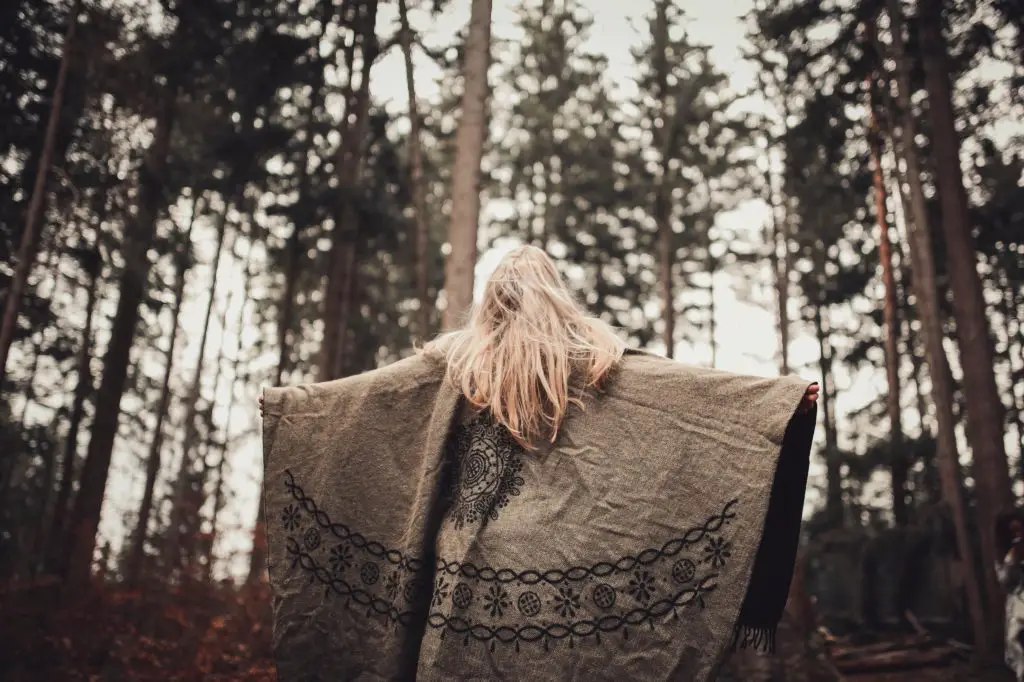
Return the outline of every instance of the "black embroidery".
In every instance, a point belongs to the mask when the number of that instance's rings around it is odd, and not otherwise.
[[[467,609],[473,601],[473,594],[471,589],[466,583],[460,583],[455,586],[452,595],[452,602],[455,607],[459,609]]]
[[[380,571],[379,567],[376,563],[369,562],[364,563],[360,571],[360,576],[363,582],[368,585],[372,585],[376,584],[379,578]]]
[[[532,617],[538,615],[542,608],[542,603],[536,592],[530,591],[526,591],[522,593],[517,601],[519,612],[528,617]]]
[[[301,521],[301,514],[297,506],[289,504],[285,506],[282,512],[282,521],[285,529],[291,531],[297,529]]]
[[[720,568],[725,565],[726,561],[731,556],[731,543],[727,542],[723,537],[710,538],[705,549],[706,556],[704,561],[711,564],[713,568]]]
[[[600,583],[593,588],[592,595],[593,602],[601,609],[606,611],[612,608],[616,601],[616,591],[612,586],[606,583]]]
[[[477,418],[468,424],[457,428],[451,439],[450,459],[455,464],[453,480],[452,503],[448,513],[457,529],[467,524],[497,520],[499,511],[508,504],[510,497],[518,496],[525,481],[521,475],[522,465],[522,449],[504,428],[485,415]]]
[[[492,617],[501,617],[507,609],[511,607],[512,603],[506,591],[501,585],[492,584],[484,598],[486,609]]]
[[[665,624],[667,616],[677,620],[685,610],[706,608],[719,576],[732,556],[732,542],[722,533],[736,517],[737,499],[726,503],[721,511],[662,545],[614,560],[567,568],[514,570],[436,559],[434,578],[425,573],[423,561],[373,541],[330,519],[296,483],[291,472],[285,472],[285,485],[295,502],[283,506],[280,519],[287,534],[284,551],[292,558],[291,567],[308,574],[310,583],[321,583],[326,595],[342,597],[345,607],[362,606],[367,616],[381,617],[389,627],[407,626],[424,618],[431,627],[470,641],[490,642],[490,646],[542,642],[546,648],[553,642],[593,637],[598,642],[602,634],[617,632],[628,638],[630,626]],[[414,613],[408,609],[419,580],[430,579],[434,588],[429,612]]]
[[[555,612],[564,618],[571,618],[575,616],[580,607],[580,601],[578,593],[571,587],[558,587],[557,592],[553,600],[554,608]]]
[[[673,565],[672,574],[674,580],[680,584],[684,584],[692,580],[696,574],[696,566],[692,560],[688,559],[681,559]]]
[[[656,579],[650,571],[646,570],[637,570],[629,581],[627,591],[640,603],[645,604],[650,600],[656,588],[654,585]]]
[[[351,546],[347,544],[337,544],[331,551],[329,559],[332,573],[339,575],[343,573],[353,565],[353,558]]]

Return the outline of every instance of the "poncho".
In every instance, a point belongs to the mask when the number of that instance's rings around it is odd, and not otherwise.
[[[815,414],[797,411],[810,382],[796,377],[761,378],[699,368],[640,352],[627,352],[602,391],[584,396],[582,408],[571,408],[552,448],[525,450],[484,415],[463,422],[464,398],[447,379],[444,357],[427,351],[372,372],[333,381],[264,390],[265,503],[274,622],[273,642],[280,682],[400,680],[679,680],[701,682],[712,679],[728,651],[738,646],[771,649],[786,600],[797,548]]]

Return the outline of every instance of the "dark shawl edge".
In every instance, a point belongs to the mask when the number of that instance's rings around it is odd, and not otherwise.
[[[816,422],[816,405],[804,414],[794,414],[786,428],[768,502],[763,532],[754,561],[747,589],[734,630],[730,650],[750,648],[774,654],[776,642],[776,632],[787,602],[799,543],[805,492],[808,478],[810,449]]]

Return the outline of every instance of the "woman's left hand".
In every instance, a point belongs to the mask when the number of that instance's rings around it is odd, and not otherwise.
[[[259,408],[261,419],[264,415],[264,399],[262,394],[261,394],[258,399]]]
[[[817,383],[813,383],[808,389],[798,409],[802,413],[808,413],[814,405],[818,398],[820,387]]]

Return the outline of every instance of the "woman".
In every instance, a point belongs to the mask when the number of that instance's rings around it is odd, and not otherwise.
[[[794,565],[818,387],[795,377],[767,379],[696,368],[626,348],[611,328],[580,309],[544,251],[524,246],[503,258],[465,328],[441,336],[411,358],[347,379],[264,391],[265,497],[275,618],[274,648],[281,680],[639,679],[704,681],[713,677],[730,645],[771,649]]]
[[[1006,592],[1005,611],[1005,646],[1004,657],[1007,664],[1014,673],[1018,682],[1024,682],[1024,519],[1019,509],[1000,514],[996,522],[996,541],[999,552],[1004,555],[1004,559],[996,568],[1000,583]]]

